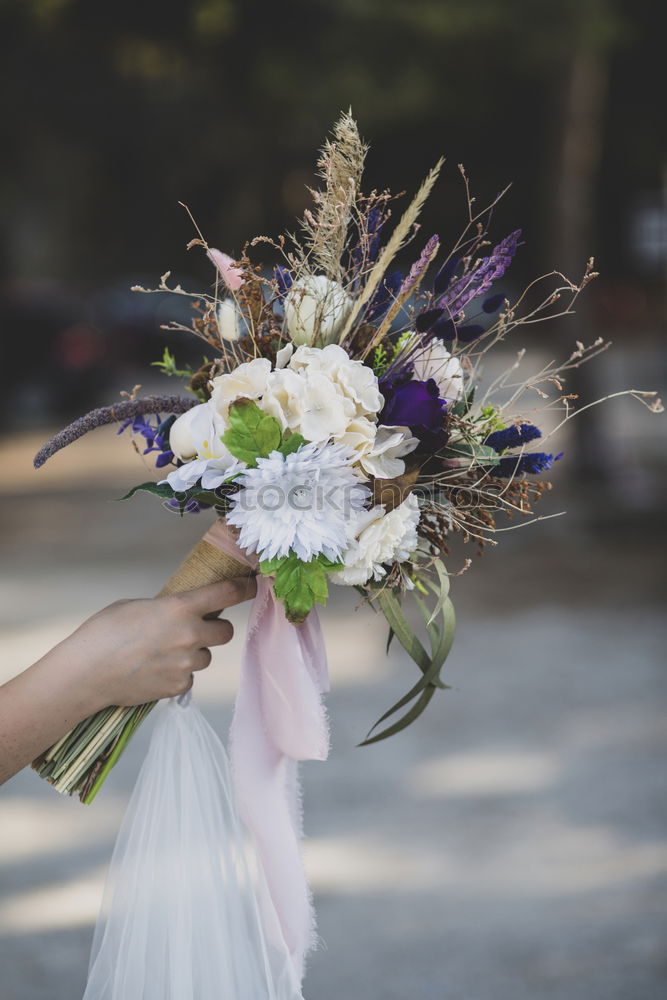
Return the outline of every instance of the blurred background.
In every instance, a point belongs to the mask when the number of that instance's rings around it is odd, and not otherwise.
[[[204,256],[184,249],[194,229],[179,201],[187,204],[210,243],[234,255],[255,234],[278,235],[307,205],[316,151],[339,111],[351,106],[370,148],[366,186],[412,190],[441,153],[448,163],[423,217],[424,232],[452,244],[466,220],[459,161],[464,163],[480,205],[513,183],[494,218],[494,236],[522,227],[525,240],[509,276],[508,294],[555,267],[578,279],[591,255],[602,275],[587,290],[575,317],[522,331],[499,363],[524,346],[535,367],[601,335],[614,346],[567,383],[586,402],[627,387],[665,391],[667,282],[667,150],[663,96],[664,39],[657,0],[507,0],[181,0],[85,4],[82,0],[0,0],[3,154],[0,160],[0,681],[25,668],[94,611],[118,597],[152,594],[206,527],[206,514],[175,521],[149,498],[111,503],[148,474],[144,461],[113,428],[96,432],[33,472],[31,455],[67,420],[141,382],[146,393],[165,386],[148,366],[168,343],[180,361],[197,360],[196,344],[162,332],[159,324],[178,316],[178,300],[130,293],[135,282],[152,287],[167,268],[187,289],[207,289],[213,278]],[[308,866],[316,894],[323,947],[311,960],[305,993],[312,1000],[525,1000],[656,1000],[664,995],[667,844],[665,757],[665,420],[622,398],[604,404],[573,423],[541,514],[568,514],[497,536],[500,542],[453,584],[460,628],[446,677],[455,689],[436,699],[418,725],[379,747],[355,749],[371,721],[404,690],[412,668],[396,651],[385,660],[382,626],[341,589],[324,615],[332,672],[333,759],[304,767]],[[0,789],[0,956],[2,1000],[68,1000],[82,994],[91,935],[111,845],[149,736],[148,724],[124,756],[92,809],[62,798],[27,771]],[[221,733],[228,724],[240,646],[238,638],[198,683],[200,703]],[[450,559],[455,572],[468,554],[460,549]]]

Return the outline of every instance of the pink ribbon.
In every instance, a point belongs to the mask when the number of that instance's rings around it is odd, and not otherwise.
[[[303,977],[305,956],[315,942],[315,923],[311,897],[301,857],[302,815],[297,761],[327,759],[330,739],[322,696],[329,688],[325,648],[315,609],[302,625],[295,626],[286,620],[282,604],[275,600],[270,580],[258,576],[257,593],[250,612],[239,687],[230,736],[230,753],[238,811],[252,835],[270,898],[262,901],[268,932],[281,938],[273,943],[286,950],[291,959],[295,980],[300,984]],[[238,547],[230,529],[218,520],[203,538],[245,565],[256,567],[256,562]]]

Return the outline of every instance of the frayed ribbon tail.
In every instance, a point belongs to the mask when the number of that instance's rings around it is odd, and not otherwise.
[[[267,888],[266,897],[260,901],[267,935],[280,938],[271,943],[285,947],[292,961],[296,982],[302,982],[305,958],[315,941],[315,918],[301,855],[302,818],[297,763],[303,760],[326,760],[329,747],[328,724],[321,696],[328,690],[328,674],[323,640],[315,611],[299,627],[287,622],[282,605],[275,600],[270,581],[260,577],[249,621],[238,696],[230,736],[230,753],[237,808],[252,836]]]

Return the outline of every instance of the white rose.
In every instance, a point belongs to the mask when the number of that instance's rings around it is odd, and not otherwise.
[[[367,473],[377,478],[392,479],[402,475],[405,471],[405,463],[402,458],[415,450],[419,443],[419,439],[410,434],[409,428],[401,427],[378,426],[373,447],[360,460],[362,466]]]
[[[335,341],[346,321],[352,305],[352,301],[340,284],[322,275],[304,277],[294,282],[284,299],[284,313],[287,330],[293,342],[298,345],[325,345]]]
[[[219,333],[222,339],[231,342],[238,341],[246,332],[245,323],[234,300],[229,298],[223,300],[217,305],[216,316]]]
[[[183,461],[187,461],[205,452],[207,457],[218,457],[226,452],[219,438],[226,428],[224,422],[208,402],[195,406],[178,417],[171,426],[169,434],[170,447],[176,457]]]
[[[441,397],[448,401],[459,399],[464,393],[463,370],[458,357],[453,357],[440,340],[434,338],[426,347],[415,354],[413,361],[413,378],[422,382],[433,378],[438,386]]]
[[[239,398],[259,399],[266,390],[271,369],[270,360],[263,358],[256,358],[251,361],[240,364],[234,371],[217,376],[212,381],[213,388],[211,398],[212,407],[226,420],[230,403]]]
[[[343,585],[363,585],[372,578],[378,580],[386,575],[386,566],[396,561],[401,562],[407,560],[418,545],[417,527],[420,516],[418,501],[414,494],[410,494],[404,501],[390,512],[385,513],[383,507],[376,507],[358,517],[359,536],[344,555],[344,568],[331,574],[330,579],[335,583]]]
[[[356,453],[357,460],[364,472],[377,478],[393,479],[403,474],[405,470],[404,456],[412,452],[418,446],[419,440],[411,435],[407,427],[397,427],[379,426],[365,417],[358,417],[349,423],[344,433],[336,438],[337,443],[341,443]]]
[[[343,444],[356,453],[359,460],[373,449],[378,425],[362,416],[351,420],[347,425],[344,432],[336,438],[337,443]]]

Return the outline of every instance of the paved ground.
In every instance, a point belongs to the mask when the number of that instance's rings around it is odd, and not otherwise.
[[[342,590],[324,615],[334,690],[329,701],[335,743],[329,764],[305,766],[307,863],[315,890],[323,947],[311,960],[305,995],[311,1000],[656,1000],[664,996],[667,847],[664,708],[666,699],[664,538],[647,514],[619,523],[605,504],[596,530],[581,512],[504,535],[502,549],[490,552],[453,586],[460,626],[447,677],[457,688],[433,701],[427,716],[407,733],[376,748],[354,749],[367,726],[413,678],[410,665],[398,655],[384,660],[382,624],[366,611],[353,615],[353,598]],[[147,498],[127,507],[103,502],[117,493],[98,466],[94,447],[81,444],[74,465],[47,468],[34,488],[25,461],[31,441],[11,445],[15,471],[1,496],[0,678],[21,670],[92,611],[118,597],[152,593],[203,528],[203,521],[172,522]],[[4,1000],[75,1000],[82,995],[90,938],[109,852],[148,737],[148,726],[132,745],[91,809],[61,798],[27,771],[0,789],[0,997]],[[239,643],[215,661],[198,686],[199,703],[220,732],[228,725]],[[121,460],[114,474],[129,484],[138,478]]]

